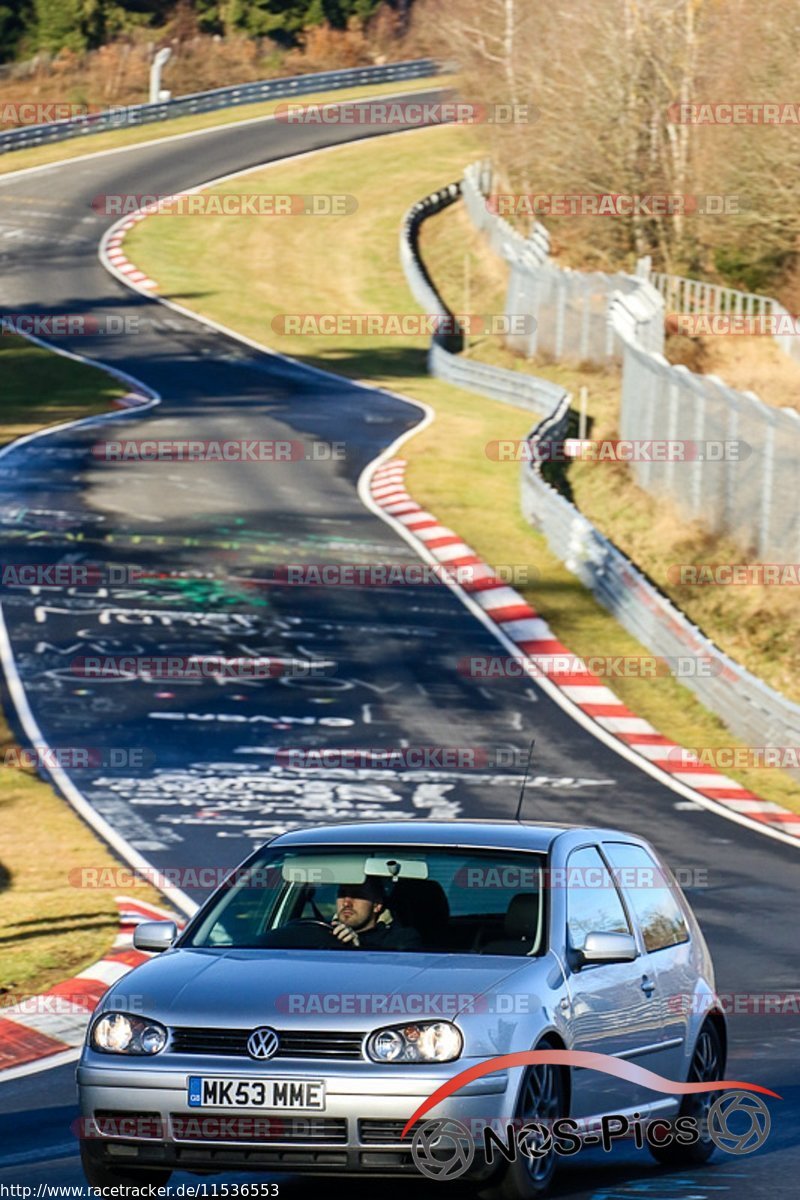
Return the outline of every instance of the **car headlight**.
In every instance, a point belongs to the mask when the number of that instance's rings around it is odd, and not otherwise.
[[[461,1055],[463,1040],[460,1030],[450,1022],[434,1021],[386,1028],[373,1033],[367,1041],[367,1054],[375,1061],[384,1063],[397,1062],[448,1062]]]
[[[111,1012],[103,1015],[93,1025],[90,1035],[90,1045],[94,1049],[105,1053],[139,1055],[152,1055],[161,1051],[167,1043],[167,1029],[159,1023],[140,1017],[118,1012]]]

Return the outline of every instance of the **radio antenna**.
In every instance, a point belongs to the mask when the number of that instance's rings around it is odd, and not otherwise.
[[[524,798],[525,790],[533,757],[535,745],[535,739],[531,739],[527,760],[525,772],[519,796],[515,819],[518,823],[521,819],[521,814]]]

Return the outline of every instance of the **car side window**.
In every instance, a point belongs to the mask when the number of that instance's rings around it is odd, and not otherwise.
[[[567,898],[567,923],[570,947],[574,950],[583,950],[586,935],[591,932],[608,932],[631,933],[627,915],[611,874],[597,849],[593,847],[585,847],[572,852],[568,859],[566,876]]]
[[[644,943],[648,952],[689,941],[689,933],[683,912],[663,870],[643,847],[630,843],[604,843],[604,848],[614,872],[628,899],[642,931]]]

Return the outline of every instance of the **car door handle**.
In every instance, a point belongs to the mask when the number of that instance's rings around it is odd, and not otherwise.
[[[655,989],[655,983],[646,976],[643,976],[640,987],[649,999],[651,997]]]

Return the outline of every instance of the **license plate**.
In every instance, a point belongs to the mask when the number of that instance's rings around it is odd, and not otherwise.
[[[325,1107],[325,1085],[323,1081],[293,1080],[276,1078],[262,1079],[247,1079],[223,1077],[207,1077],[189,1076],[188,1081],[188,1106],[194,1107],[323,1111]]]

